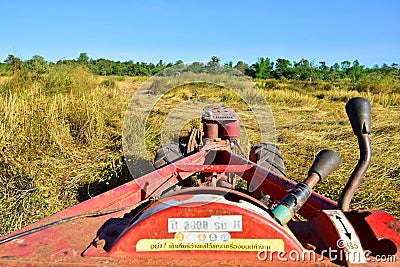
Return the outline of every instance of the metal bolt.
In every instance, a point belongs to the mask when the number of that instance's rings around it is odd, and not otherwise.
[[[95,244],[95,247],[99,249],[103,249],[106,244],[106,241],[104,239],[100,239],[96,241],[95,240],[94,246]]]

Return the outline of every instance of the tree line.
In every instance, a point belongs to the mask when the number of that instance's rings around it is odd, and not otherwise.
[[[400,79],[400,67],[397,63],[387,64],[380,66],[376,65],[371,68],[361,65],[357,59],[353,61],[347,60],[328,66],[324,60],[317,63],[303,58],[298,61],[292,61],[282,58],[278,58],[275,62],[267,57],[260,57],[254,64],[248,64],[242,61],[236,63],[230,62],[222,64],[217,56],[213,56],[208,63],[196,62],[189,65],[189,69],[195,71],[207,65],[212,64],[236,69],[244,74],[256,79],[271,79],[316,80],[333,81],[346,78],[355,81],[372,74],[397,76],[395,77]],[[30,59],[24,61],[13,55],[9,55],[0,66],[0,72],[15,71],[22,69],[27,69],[35,72],[39,74],[46,72],[48,68],[54,65],[85,66],[95,74],[102,75],[137,76],[150,76],[155,74],[162,70],[175,65],[183,64],[183,60],[179,60],[174,63],[165,63],[162,59],[156,64],[143,62],[123,61],[115,61],[103,58],[97,59],[92,59],[85,53],[81,53],[76,59],[62,59],[56,62],[47,62],[42,56],[36,55]]]

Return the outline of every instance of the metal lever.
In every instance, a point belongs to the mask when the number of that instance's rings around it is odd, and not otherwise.
[[[286,224],[302,206],[307,200],[310,196],[312,192],[312,187],[316,185],[320,181],[324,180],[329,174],[338,168],[340,163],[340,159],[337,153],[332,150],[323,150],[318,153],[314,162],[309,171],[306,179],[302,182],[297,184],[285,197],[280,203],[272,212],[276,220],[277,220],[282,224]]]
[[[338,203],[339,208],[344,211],[349,211],[350,202],[362,179],[370,163],[372,153],[369,135],[371,131],[370,116],[371,107],[368,99],[357,97],[348,101],[346,105],[346,111],[355,135],[357,135],[360,153],[360,158],[352,174],[340,196]]]
[[[358,137],[364,134],[370,134],[371,132],[370,114],[371,110],[370,102],[366,99],[361,97],[356,97],[349,100],[346,105],[345,108],[355,135]]]

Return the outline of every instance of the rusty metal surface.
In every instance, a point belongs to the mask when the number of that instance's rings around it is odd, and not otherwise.
[[[208,138],[214,140],[214,139],[219,137],[218,134],[218,124],[213,122],[204,122],[203,125],[204,138]]]
[[[236,139],[239,137],[240,131],[240,126],[238,121],[233,121],[229,122],[221,123],[219,126],[219,135],[224,138],[228,138],[231,140]]]
[[[213,172],[222,173],[226,172],[233,173],[241,173],[249,169],[255,167],[252,165],[204,165],[197,164],[193,165],[185,164],[187,165],[176,164],[176,170],[179,172],[209,172],[207,173]]]
[[[354,170],[351,175],[350,179],[347,182],[340,196],[338,203],[339,207],[343,210],[348,212],[350,204],[352,198],[360,184],[363,177],[367,170],[371,160],[372,154],[370,139],[368,134],[364,134],[358,137],[358,141],[360,150],[360,158]]]
[[[199,146],[201,142],[202,132],[199,130],[195,128],[193,128],[190,133],[188,143],[187,143],[185,151],[186,155],[189,155],[199,150]]]

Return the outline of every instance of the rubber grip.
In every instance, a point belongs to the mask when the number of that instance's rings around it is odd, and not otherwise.
[[[335,151],[326,149],[325,150],[321,150],[317,155],[314,162],[309,171],[309,175],[311,173],[315,173],[319,175],[321,181],[322,181],[331,173],[337,169],[338,169],[341,161],[339,156]]]
[[[356,136],[360,136],[363,134],[371,134],[371,126],[370,119],[371,107],[370,103],[367,99],[360,97],[356,97],[349,100],[346,105],[346,112],[349,118],[353,131]]]

